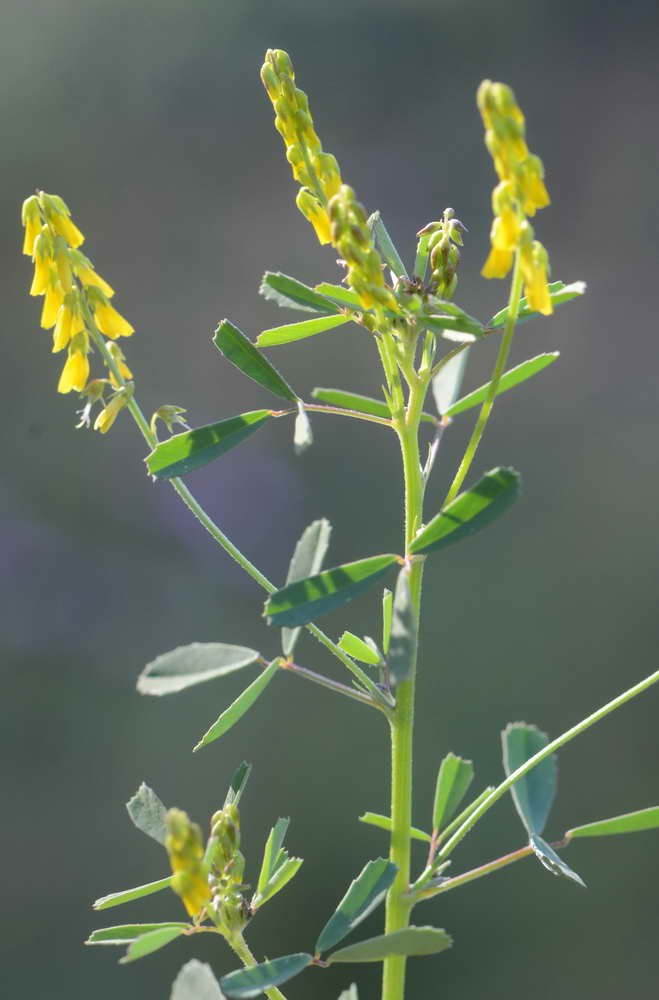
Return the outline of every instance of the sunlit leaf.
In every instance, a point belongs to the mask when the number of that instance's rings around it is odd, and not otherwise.
[[[630,833],[659,828],[659,806],[655,806],[606,819],[582,825],[571,829],[566,832],[565,836],[568,840],[577,837],[591,837]]]
[[[276,863],[283,845],[283,842],[290,823],[290,818],[279,818],[277,822],[271,831],[265,846],[261,869],[257,886],[257,894],[262,892],[272,875],[276,870]]]
[[[411,675],[416,657],[418,637],[418,626],[416,613],[412,601],[409,584],[409,569],[405,565],[399,572],[395,587],[387,662],[391,681],[397,685],[408,679]]]
[[[227,451],[235,447],[259,428],[273,415],[271,410],[258,410],[249,412],[173,436],[157,445],[145,460],[149,473],[160,478],[168,478],[184,475],[212,461]]]
[[[286,586],[269,597],[265,605],[265,612],[270,624],[290,626],[303,625],[345,604],[370,587],[387,572],[399,560],[397,555],[387,554],[365,559],[339,566]]]
[[[185,927],[170,926],[155,930],[140,936],[131,943],[126,953],[120,960],[120,964],[126,964],[137,960],[163,948],[185,932]]]
[[[520,485],[520,475],[511,468],[497,468],[489,472],[479,480],[476,485],[458,496],[437,515],[417,534],[410,547],[411,554],[428,553],[454,543],[480,530],[505,511],[518,496]]]
[[[230,805],[238,805],[239,802],[252,770],[252,765],[243,761],[235,771],[230,783],[224,803],[224,808]]]
[[[431,927],[417,927],[412,926],[349,945],[329,955],[326,961],[330,964],[341,962],[365,962],[382,961],[390,955],[413,956],[435,954],[450,948],[453,940],[444,930]]]
[[[262,672],[220,716],[192,750],[196,751],[207,745],[222,736],[242,718],[269,684],[279,667],[280,659],[275,659]]]
[[[317,941],[315,949],[316,953],[323,953],[338,943],[380,903],[396,877],[397,866],[385,859],[381,858],[367,863],[360,874],[352,883],[330,919],[323,929]]]
[[[209,965],[201,962],[196,959],[192,959],[183,966],[173,984],[169,1000],[224,1000],[224,996],[221,991],[218,983]]]
[[[407,277],[407,271],[397,250],[383,222],[379,211],[375,211],[368,219],[368,225],[372,232],[381,255],[388,266],[398,279],[402,276]]]
[[[228,360],[248,377],[276,395],[293,402],[297,401],[297,395],[275,368],[243,333],[225,318],[219,325],[213,339],[216,346]]]
[[[265,272],[259,291],[267,299],[272,300],[281,306],[312,312],[329,313],[338,313],[337,306],[326,297],[296,279],[280,273]]]
[[[276,869],[264,887],[262,891],[256,894],[251,901],[251,910],[255,911],[266,902],[283,889],[296,874],[303,863],[303,859],[295,857],[288,857],[287,852],[284,851],[284,858],[282,862]]]
[[[515,783],[510,789],[516,809],[530,836],[539,835],[543,832],[549,813],[557,792],[557,768],[556,757],[552,755],[541,762]],[[520,722],[510,724],[502,731],[503,762],[506,775],[509,776],[533,756],[547,745],[549,741],[547,735],[535,726]]]
[[[344,286],[323,282],[313,287],[315,291],[339,303],[341,307],[346,307],[363,312],[364,309],[357,294]]]
[[[220,983],[221,988],[227,997],[242,1000],[259,996],[267,989],[278,986],[291,979],[312,963],[312,956],[305,953],[296,953],[233,972],[221,978]]]
[[[287,585],[317,574],[321,568],[328,548],[331,532],[331,526],[328,520],[323,518],[313,522],[305,529],[296,546],[289,567],[286,581]],[[282,650],[285,656],[292,656],[301,628],[290,628],[284,627],[281,634]]]
[[[539,355],[522,363],[511,369],[502,376],[497,389],[497,396],[503,393],[538,373],[559,358],[561,352],[552,352]],[[447,416],[453,416],[466,411],[481,404],[487,397],[491,383],[487,383],[450,405],[443,413]]]
[[[180,647],[159,656],[148,664],[138,678],[137,689],[142,694],[159,696],[178,692],[192,686],[226,675],[250,665],[258,660],[260,655],[257,651],[244,647],[221,643],[194,643],[189,645]]]
[[[380,662],[380,657],[377,651],[375,651],[363,640],[349,631],[345,631],[339,641],[338,645],[353,658],[367,663],[376,667]]]
[[[391,818],[371,812],[367,812],[359,817],[359,821],[379,828],[387,831],[391,831],[393,827]],[[429,843],[432,840],[431,835],[415,827],[410,827],[410,833],[411,837],[418,840]]]
[[[586,886],[584,882],[581,878],[556,852],[552,847],[537,834],[533,834],[530,838],[530,844],[536,856],[543,866],[554,875],[565,877],[575,882],[585,888]]]
[[[162,879],[127,890],[111,893],[96,900],[93,904],[94,910],[101,910],[113,907],[160,891],[169,887],[171,883],[172,874]]]
[[[121,925],[94,930],[84,944],[93,945],[125,945],[148,933],[161,929],[174,928],[186,929],[190,925],[179,922]]]
[[[258,347],[270,347],[305,339],[351,321],[350,317],[342,314],[325,316],[300,322],[267,329],[258,336],[256,343]]]
[[[377,416],[388,420],[392,417],[386,402],[339,389],[317,387],[312,390],[312,397],[331,406],[352,410],[356,412]]]
[[[584,294],[586,290],[586,283],[578,281],[568,285],[561,281],[549,283],[549,289],[551,301],[554,308]],[[530,308],[525,297],[520,300],[520,304],[517,323],[540,316],[541,314]],[[488,324],[488,328],[495,328],[504,325],[508,316],[508,307],[505,307],[493,316]]]
[[[139,830],[164,845],[167,834],[165,818],[167,810],[155,792],[143,782],[137,791],[126,804],[126,808],[133,823]]]
[[[441,830],[453,815],[464,797],[474,777],[474,770],[472,762],[461,758],[450,752],[442,761],[438,773],[433,808],[433,830]]]

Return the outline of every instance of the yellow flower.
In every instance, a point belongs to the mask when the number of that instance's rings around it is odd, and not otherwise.
[[[73,390],[82,392],[86,384],[89,377],[90,368],[88,359],[86,354],[69,348],[69,354],[60,378],[57,389],[59,393],[67,393]]]
[[[545,249],[539,241],[525,241],[520,250],[520,266],[524,280],[526,298],[531,308],[545,315],[552,315],[553,309],[547,280],[548,272],[548,257]]]
[[[76,248],[84,242],[85,237],[73,222],[68,215],[61,212],[52,211],[47,213],[50,223],[55,231],[64,238],[71,247]]]
[[[110,298],[115,294],[113,288],[101,276],[96,273],[92,267],[82,265],[78,266],[74,265],[74,269],[77,276],[84,286],[93,286],[99,288],[103,292],[106,297]]]
[[[106,433],[110,429],[119,413],[127,404],[132,393],[124,390],[117,393],[97,416],[93,428],[101,433]]]
[[[481,273],[484,278],[504,278],[510,270],[513,260],[513,250],[501,249],[493,246],[483,267]]]
[[[45,329],[49,329],[55,325],[60,307],[62,306],[64,299],[64,293],[58,281],[53,281],[47,288],[45,293],[40,323],[41,327]]]
[[[186,813],[178,809],[169,809],[166,815],[166,821],[168,833],[165,842],[174,876],[171,883],[172,889],[181,897],[189,916],[194,917],[201,913],[212,897],[208,881],[208,875],[203,861],[204,851],[199,827],[190,821]]]
[[[33,259],[35,268],[33,280],[30,290],[30,295],[35,296],[44,294],[49,286],[52,260],[52,245],[47,232],[45,226],[35,240]]]
[[[84,330],[84,324],[75,292],[65,296],[63,303],[58,310],[53,337],[53,353],[57,353],[66,347],[72,338]]]
[[[29,256],[33,255],[35,242],[42,229],[42,225],[41,214],[39,208],[38,198],[34,194],[23,202],[21,217],[25,231],[22,252]]]
[[[298,193],[296,200],[296,204],[300,211],[313,226],[320,244],[324,245],[331,242],[331,231],[330,220],[327,212],[322,206],[316,197],[308,189],[303,187]]]
[[[125,362],[125,357],[123,353],[116,342],[110,342],[107,346],[108,351],[115,363],[123,379],[128,380],[132,380],[134,376]],[[113,387],[117,389],[121,387],[121,383],[116,379],[114,373],[110,369],[110,381]]]
[[[132,325],[112,306],[108,303],[103,302],[100,298],[94,302],[94,312],[96,324],[101,332],[106,336],[112,339],[122,336],[130,336],[134,331]]]

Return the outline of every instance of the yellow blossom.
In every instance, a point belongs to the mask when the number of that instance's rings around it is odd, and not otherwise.
[[[53,353],[57,353],[66,347],[72,338],[84,329],[84,324],[77,299],[76,293],[69,293],[65,298],[63,303],[58,310],[53,337]]]
[[[53,281],[47,288],[45,293],[40,323],[41,327],[45,329],[49,329],[55,325],[60,307],[62,306],[64,299],[64,293],[58,281]]]
[[[122,390],[117,393],[97,416],[93,428],[101,433],[106,433],[111,428],[119,413],[127,404],[132,393],[126,390]]]
[[[32,256],[34,252],[34,245],[37,238],[41,231],[42,223],[38,200],[34,194],[23,203],[21,216],[25,231],[22,251],[25,255]]]
[[[69,348],[69,354],[60,378],[57,389],[59,393],[67,393],[73,390],[82,392],[86,384],[89,377],[90,368],[88,359],[86,354]]]
[[[50,282],[52,258],[52,244],[44,227],[35,242],[33,258],[34,262],[34,275],[29,295],[34,296],[45,294]]]
[[[548,257],[545,249],[539,241],[524,240],[520,252],[520,266],[524,282],[525,292],[528,303],[531,308],[545,315],[550,315],[553,310],[547,279],[548,275]]]
[[[493,246],[483,267],[481,273],[484,278],[504,278],[510,270],[513,260],[513,251],[504,249],[499,249]]]
[[[330,220],[327,212],[318,200],[307,188],[303,187],[298,193],[296,200],[296,204],[300,211],[311,224],[321,245],[327,244],[331,242],[331,231]]]
[[[40,192],[39,199],[47,220],[58,235],[62,236],[71,247],[76,248],[84,242],[84,236],[70,217],[70,211],[62,199],[56,195],[50,195],[44,192]]]
[[[96,324],[99,330],[106,336],[112,339],[122,336],[130,336],[135,331],[132,326],[113,306],[99,299],[94,302],[94,313]]]
[[[171,882],[172,889],[181,897],[189,916],[195,917],[202,912],[205,906],[211,900],[211,893],[208,881],[208,875],[203,861],[204,851],[199,827],[190,821],[186,813],[178,809],[169,809],[166,815],[167,835],[165,843],[174,875]]]
[[[125,361],[125,356],[116,342],[111,342],[107,344],[108,352],[112,358],[122,378],[126,380],[131,380],[134,376]],[[115,377],[114,372],[110,369],[110,381],[114,388],[121,388],[121,383]]]
[[[100,288],[106,297],[110,298],[115,294],[113,288],[99,275],[90,267],[81,266],[75,268],[75,272],[83,285],[87,286],[91,285]]]

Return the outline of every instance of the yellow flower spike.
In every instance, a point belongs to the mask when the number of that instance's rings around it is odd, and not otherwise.
[[[70,211],[60,196],[39,192],[39,199],[41,206],[48,221],[56,233],[64,238],[71,247],[76,248],[84,242],[85,237],[70,218]]]
[[[23,202],[21,215],[22,223],[25,229],[24,240],[22,250],[23,254],[32,257],[34,252],[34,244],[41,231],[42,226],[42,222],[38,199],[34,194]]]
[[[74,390],[82,393],[89,377],[90,368],[88,359],[86,353],[82,353],[70,345],[69,350],[69,354],[60,378],[57,389],[58,392],[64,394]]]
[[[304,216],[313,226],[317,237],[321,245],[329,244],[332,240],[330,219],[327,212],[318,200],[308,188],[302,187],[298,193],[296,200],[297,207]]]
[[[178,809],[169,809],[165,817],[168,831],[165,843],[174,877],[171,884],[174,891],[181,897],[189,915],[194,918],[202,911],[211,898],[208,876],[203,863],[204,851],[199,827],[190,821],[186,813]]]
[[[524,242],[521,248],[520,265],[524,281],[526,298],[530,307],[544,315],[552,315],[553,309],[547,280],[549,265],[547,252],[542,244],[538,241]]]
[[[100,332],[112,339],[122,336],[131,336],[134,332],[134,328],[111,304],[103,302],[100,298],[95,300],[94,305],[94,315],[96,324]]]
[[[43,227],[35,242],[33,259],[35,268],[33,280],[29,294],[35,296],[44,294],[49,286],[52,260],[52,242],[50,238],[46,227]]]
[[[96,418],[94,425],[94,430],[104,434],[111,428],[121,410],[127,405],[132,395],[132,390],[127,387],[121,389],[99,413]]]
[[[59,310],[64,301],[64,293],[59,282],[52,281],[46,289],[40,322],[41,327],[45,329],[51,329],[56,323]]]

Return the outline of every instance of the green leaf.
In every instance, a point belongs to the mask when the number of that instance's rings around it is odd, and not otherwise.
[[[286,581],[287,585],[317,574],[321,568],[328,548],[331,532],[331,526],[328,520],[323,518],[313,522],[305,529],[296,546],[289,567]],[[288,628],[284,627],[281,636],[283,654],[287,657],[292,656],[301,628]]]
[[[164,845],[167,834],[167,828],[165,818],[167,810],[155,792],[148,786],[143,781],[138,790],[126,804],[126,808],[133,823],[139,830]]]
[[[298,400],[298,412],[295,420],[294,431],[294,447],[296,455],[300,455],[310,447],[313,443],[313,435],[311,425],[303,403]]]
[[[393,826],[391,818],[371,812],[367,812],[359,817],[359,821],[379,828],[390,832]],[[415,827],[410,827],[410,834],[412,838],[428,843],[431,843],[431,835]]]
[[[237,368],[248,377],[276,395],[295,403],[297,399],[297,395],[280,374],[246,336],[225,318],[217,328],[213,341],[222,354]]]
[[[572,869],[565,862],[555,851],[552,847],[537,834],[530,835],[530,844],[536,856],[543,866],[553,874],[558,876],[561,875],[575,882],[585,888],[587,887],[580,876]]]
[[[385,402],[358,394],[339,389],[317,387],[312,390],[312,397],[329,405],[352,410],[356,412],[377,416],[388,420],[392,418],[389,408]]]
[[[392,620],[387,661],[391,680],[396,685],[408,679],[411,675],[417,651],[418,633],[418,625],[409,587],[409,568],[405,566],[399,571],[394,593]]]
[[[452,946],[452,939],[444,930],[431,927],[411,927],[382,935],[347,946],[331,954],[327,959],[328,964],[339,962],[367,962],[382,961],[390,955],[415,956],[436,954]]]
[[[266,299],[274,301],[281,306],[310,312],[331,313],[337,313],[337,306],[323,295],[294,278],[288,276],[281,273],[265,272],[259,291]]]
[[[463,759],[451,752],[443,760],[440,766],[437,779],[433,808],[433,830],[440,830],[452,816],[465,795],[474,777],[474,770],[472,761]]]
[[[428,233],[419,237],[417,246],[414,269],[414,276],[419,278],[424,282],[426,273],[429,254],[429,249],[428,245],[432,234]]]
[[[276,870],[277,866],[277,860],[282,847],[285,836],[290,823],[290,818],[279,818],[277,822],[271,831],[265,846],[261,869],[257,886],[257,894],[261,893]]]
[[[376,666],[380,663],[380,656],[363,640],[349,631],[345,631],[338,642],[338,646],[354,658],[371,665]]]
[[[303,580],[288,585],[271,595],[266,602],[264,612],[270,624],[290,626],[303,625],[349,602],[376,582],[396,563],[399,557],[391,553],[360,560],[327,570]]]
[[[445,303],[441,303],[442,312],[438,314],[419,314],[417,319],[418,323],[429,329],[441,332],[446,331],[453,333],[469,334],[476,338],[483,336],[484,328],[480,321],[456,307],[452,309],[444,309]]]
[[[268,329],[262,332],[258,337],[256,343],[260,347],[270,347],[304,339],[349,322],[351,317],[341,314],[325,316]]]
[[[91,945],[125,945],[148,933],[165,928],[179,928],[186,929],[191,925],[181,922],[121,925],[94,930],[84,944]]]
[[[250,665],[258,660],[260,655],[257,651],[244,647],[221,643],[194,643],[175,649],[159,656],[148,664],[138,678],[137,689],[141,694],[159,696],[178,692],[192,686],[226,675]]]
[[[561,281],[557,281],[549,284],[550,297],[554,308],[584,294],[586,290],[586,283],[578,281],[568,285]],[[525,297],[520,300],[520,306],[518,316],[518,323],[542,315],[536,311],[531,309],[528,305],[527,299]],[[508,316],[508,307],[505,307],[493,316],[488,324],[488,328],[495,328],[504,325]]]
[[[243,761],[235,771],[230,783],[224,803],[224,808],[231,805],[238,805],[239,802],[252,770],[252,765]]]
[[[383,222],[379,211],[375,211],[368,219],[368,225],[375,238],[377,246],[384,260],[397,278],[403,277],[408,277],[406,269],[394,244]]]
[[[450,822],[444,828],[437,839],[438,844],[447,840],[450,835],[462,825],[475,810],[494,790],[494,786],[487,786],[469,805]]]
[[[288,883],[297,873],[303,862],[302,858],[291,858],[287,856],[287,852],[283,851],[284,859],[275,871],[265,886],[262,892],[256,894],[253,898],[250,905],[251,910],[254,911],[264,904],[285,887]]]
[[[193,958],[182,967],[173,984],[169,1000],[225,1000],[220,987],[209,965]]]
[[[223,735],[230,729],[242,718],[268,685],[279,668],[280,661],[277,657],[262,672],[217,719],[192,750],[196,751],[209,744]]]
[[[500,395],[536,374],[558,359],[560,352],[543,353],[526,361],[504,373],[499,383],[496,395]],[[486,399],[491,383],[487,383],[453,403],[443,413],[447,416],[454,416],[479,405]]]
[[[253,433],[273,415],[271,410],[258,410],[249,412],[173,436],[158,445],[146,458],[147,470],[153,475],[160,478],[169,478],[183,475],[210,462],[236,446]]]
[[[131,943],[126,953],[120,960],[120,964],[126,964],[146,956],[164,947],[186,931],[183,927],[171,926],[149,932],[139,937]]]
[[[539,835],[543,832],[557,789],[557,766],[556,759],[553,755],[540,763],[514,784],[510,789],[516,809],[530,836]],[[546,734],[533,725],[519,722],[510,724],[502,731],[503,763],[507,777],[548,744],[549,740]]]
[[[382,639],[383,645],[383,649],[385,656],[388,654],[390,641],[393,613],[393,592],[386,588],[383,591],[383,634]]]
[[[371,912],[382,900],[395,879],[397,872],[397,866],[385,859],[381,858],[367,863],[358,877],[353,881],[317,940],[315,948],[316,953],[324,952],[338,943]]]
[[[512,469],[500,467],[490,471],[478,481],[476,485],[458,496],[437,515],[417,534],[410,547],[411,554],[429,553],[454,543],[480,530],[505,511],[519,495],[520,475]]]
[[[364,309],[357,294],[344,286],[323,282],[314,286],[315,291],[329,298],[337,301],[342,308],[348,307],[363,312]]]
[[[659,828],[659,805],[621,815],[607,819],[586,824],[568,830],[564,836],[568,839],[575,837],[592,837],[637,832]]]
[[[227,997],[239,1000],[260,996],[265,990],[282,984],[295,976],[312,963],[312,956],[305,953],[296,953],[269,961],[231,973],[221,978],[220,983],[221,988]]]
[[[169,887],[171,883],[172,875],[165,877],[165,878],[130,889],[109,894],[98,899],[93,904],[94,910],[101,910],[113,907],[157,892]]]
[[[470,348],[465,348],[443,365],[432,381],[432,391],[439,414],[443,416],[448,414],[461,388]]]

